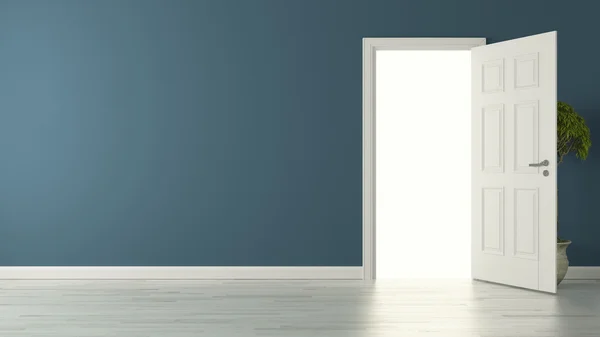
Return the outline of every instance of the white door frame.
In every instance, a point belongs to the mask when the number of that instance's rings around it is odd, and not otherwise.
[[[469,50],[474,47],[486,45],[486,38],[363,38],[363,242],[362,246],[363,258],[363,280],[372,280],[376,279],[375,240],[376,223],[375,214],[375,138],[375,70],[376,62],[375,53],[379,50]]]

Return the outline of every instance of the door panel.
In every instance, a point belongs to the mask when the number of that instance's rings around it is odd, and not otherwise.
[[[524,188],[515,188],[514,198],[515,202],[515,213],[514,224],[515,230],[514,243],[514,256],[538,261],[538,252],[537,248],[538,244],[538,189]]]
[[[533,101],[529,102],[521,102],[514,105],[514,140],[515,144],[514,149],[514,173],[538,174],[539,169],[535,167],[530,167],[529,164],[539,162],[538,149],[539,134],[538,133],[539,126],[538,117],[538,101]]]
[[[483,211],[483,232],[482,239],[483,243],[482,248],[483,252],[490,254],[504,255],[504,194],[502,188],[483,188],[482,202],[483,206],[482,213]]]
[[[472,275],[476,279],[555,293],[556,289],[556,32],[542,34],[479,47],[472,49]],[[545,160],[549,161],[547,166],[532,166]]]
[[[482,110],[482,138],[483,146],[482,159],[484,173],[501,173],[504,169],[504,108],[503,104],[491,104],[493,105],[484,106]]]

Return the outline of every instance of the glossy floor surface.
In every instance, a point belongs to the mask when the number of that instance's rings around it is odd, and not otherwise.
[[[453,337],[486,336],[492,337],[515,336],[539,337],[544,336],[600,336],[600,281],[569,281],[560,286],[558,296],[480,282],[464,281],[379,281],[372,283],[357,281],[80,281],[0,281],[0,336],[54,336],[61,337],[114,336],[133,337],[152,336],[169,337],[214,336],[425,336]]]

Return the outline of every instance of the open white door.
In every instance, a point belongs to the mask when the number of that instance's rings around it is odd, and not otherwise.
[[[557,56],[556,31],[543,34],[472,48],[472,278],[547,292],[556,293],[556,184]]]

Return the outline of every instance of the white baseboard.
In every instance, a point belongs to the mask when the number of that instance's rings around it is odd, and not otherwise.
[[[583,267],[573,266],[568,268],[567,275],[566,273],[565,279],[575,280],[579,279],[580,280],[600,280],[600,267],[593,266]]]
[[[269,279],[330,280],[359,280],[363,278],[363,267],[357,267],[0,267],[0,279],[174,279],[204,279],[208,280],[215,279],[224,280],[249,279]]]
[[[361,280],[363,276],[363,267],[357,267],[0,267],[0,280],[13,279],[156,279],[175,280],[179,279],[218,280],[275,280],[279,279],[300,280]],[[600,280],[600,267],[583,267],[573,266],[568,269],[565,279],[574,280]]]

